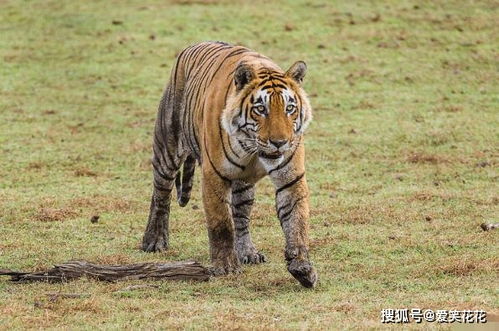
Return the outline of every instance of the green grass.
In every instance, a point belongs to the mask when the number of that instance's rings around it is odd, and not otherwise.
[[[283,255],[284,240],[274,211],[272,186],[267,179],[258,184],[252,229],[254,240],[271,262],[245,268],[242,275],[214,279],[207,283],[163,282],[160,287],[124,292],[117,291],[134,282],[107,284],[84,279],[63,285],[39,284],[12,285],[5,278],[0,281],[0,328],[163,328],[167,327],[300,329],[311,328],[380,327],[381,308],[482,309],[494,315],[499,313],[497,285],[499,231],[481,232],[479,223],[498,222],[498,79],[497,4],[493,1],[265,1],[8,1],[0,1],[0,268],[23,270],[40,269],[74,258],[106,263],[195,259],[208,264],[208,244],[197,176],[192,200],[186,208],[173,207],[171,218],[171,249],[163,254],[145,254],[138,249],[147,218],[151,188],[150,157],[153,125],[158,103],[176,54],[186,46],[202,40],[222,40],[247,46],[269,56],[284,68],[301,58],[309,64],[305,85],[314,107],[314,118],[306,137],[308,179],[311,190],[311,255],[321,279],[316,290],[303,289],[286,271]],[[47,293],[87,293],[83,298],[51,300]],[[91,215],[101,215],[100,223],[90,224]]]

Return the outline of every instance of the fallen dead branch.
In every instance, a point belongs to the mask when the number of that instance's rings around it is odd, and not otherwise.
[[[102,281],[110,281],[148,279],[192,280],[201,281],[207,281],[210,277],[210,273],[209,269],[194,261],[190,261],[163,263],[144,263],[121,265],[99,265],[84,261],[70,261],[65,263],[56,265],[49,270],[37,272],[18,272],[10,270],[4,270],[0,269],[0,275],[10,276],[12,282],[29,282],[33,281],[56,282],[65,282],[85,276],[86,277]]]

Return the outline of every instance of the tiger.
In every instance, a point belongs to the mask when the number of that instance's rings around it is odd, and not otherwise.
[[[249,230],[250,216],[254,202],[255,184],[265,176],[269,176],[275,188],[276,211],[285,237],[284,255],[288,271],[305,287],[315,287],[318,277],[309,257],[309,191],[306,180],[303,133],[312,119],[311,104],[302,86],[307,69],[305,62],[297,61],[285,72],[269,58],[245,47],[216,41],[199,43],[186,48],[178,54],[159,105],[154,130],[152,165],[153,175],[153,190],[148,221],[142,241],[142,250],[148,252],[165,251],[169,245],[169,220],[172,192],[175,184],[177,202],[181,207],[186,206],[190,198],[196,164],[201,168],[202,198],[208,232],[212,273],[216,276],[240,272],[242,264],[257,264],[266,262],[266,256],[254,246]]]

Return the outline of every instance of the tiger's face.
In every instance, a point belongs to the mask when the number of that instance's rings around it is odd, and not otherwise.
[[[238,140],[245,151],[249,153],[256,153],[260,158],[269,159],[281,159],[286,152],[294,147],[311,119],[311,108],[306,95],[301,86],[306,70],[305,62],[296,62],[285,74],[264,68],[256,71],[244,63],[239,65],[234,74],[236,89],[235,95],[229,98],[222,117],[223,128],[231,135],[237,135],[241,136]]]

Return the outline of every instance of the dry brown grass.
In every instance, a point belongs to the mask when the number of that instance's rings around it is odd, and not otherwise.
[[[442,265],[438,269],[441,273],[448,275],[460,277],[465,276],[469,276],[473,274],[491,273],[499,271],[499,258],[493,258],[479,259],[475,257],[464,256],[466,257],[452,258],[448,261],[444,261]]]
[[[79,168],[74,171],[74,175],[77,177],[94,177],[98,176],[98,174],[90,169],[85,167],[80,167],[82,168]]]
[[[33,221],[47,222],[62,221],[66,221],[75,217],[79,214],[72,209],[68,208],[55,208],[43,207],[38,209],[33,217]]]
[[[430,154],[422,152],[413,152],[407,157],[407,161],[411,163],[418,164],[439,164],[446,163],[450,162],[449,158],[445,156],[436,154]]]

